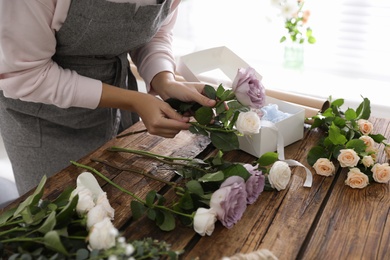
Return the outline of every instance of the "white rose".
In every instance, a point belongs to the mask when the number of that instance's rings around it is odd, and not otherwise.
[[[76,207],[76,211],[80,217],[88,213],[95,205],[94,198],[93,200],[93,195],[91,191],[87,189],[82,187],[83,188],[76,188],[73,192],[74,197],[77,193],[79,197],[78,202]]]
[[[198,208],[195,214],[194,218],[194,222],[193,227],[194,225],[194,230],[199,234],[203,236],[206,234],[209,236],[213,233],[215,227],[215,223],[217,219],[217,215],[215,210],[211,208],[210,209],[202,208]]]
[[[87,214],[87,228],[90,229],[91,229],[92,226],[99,222],[108,217],[110,218],[107,214],[107,212],[102,205],[96,205],[95,207],[90,210]]]
[[[289,166],[286,162],[280,161],[276,161],[271,168],[268,177],[270,183],[272,187],[278,190],[278,191],[283,190],[286,188],[290,180],[291,176],[291,170]]]
[[[376,150],[375,146],[375,142],[373,138],[367,135],[364,135],[358,138],[363,141],[366,146],[366,152],[372,152]]]
[[[107,216],[106,218],[105,218],[101,221],[97,223],[93,226],[92,227],[88,237],[89,245],[90,248],[100,250],[104,249],[105,250],[110,248],[114,246],[116,241],[116,238],[118,234],[118,230],[114,227],[111,221]]]
[[[253,111],[249,111],[247,112],[241,112],[238,117],[236,124],[237,129],[241,134],[246,135],[256,134],[259,133],[260,125],[260,119],[257,113]]]
[[[115,210],[112,208],[107,198],[107,194],[104,192],[99,194],[96,203],[96,205],[102,205],[107,214],[107,216],[111,218],[112,219],[114,219]]]

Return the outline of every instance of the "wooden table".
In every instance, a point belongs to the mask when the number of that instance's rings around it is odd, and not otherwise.
[[[314,175],[312,188],[303,187],[305,172],[300,166],[292,170],[293,176],[287,189],[279,192],[264,191],[254,204],[248,206],[242,219],[231,229],[227,229],[218,222],[212,236],[203,237],[195,233],[193,229],[179,224],[173,232],[162,232],[147,217],[133,222],[130,207],[132,198],[98,178],[99,182],[107,194],[111,204],[115,210],[114,225],[130,239],[138,239],[149,236],[170,243],[173,249],[186,250],[180,259],[220,259],[224,256],[231,256],[238,252],[246,253],[265,248],[270,250],[280,259],[390,259],[390,207],[389,184],[381,184],[373,183],[363,190],[352,189],[345,185],[346,172],[339,169],[334,177],[324,177]],[[171,181],[176,175],[164,165],[133,154],[110,152],[105,149],[112,146],[151,151],[162,155],[204,158],[215,151],[206,138],[184,131],[173,139],[165,139],[145,133],[141,133],[110,141],[102,147],[85,158],[81,158],[78,162],[94,167],[118,184],[142,197],[150,190],[156,190],[168,197],[173,197],[173,192],[159,182],[125,171],[121,171],[100,163],[91,162],[91,157],[106,160],[119,166],[135,169],[143,169]],[[60,194],[66,186],[75,186],[77,175],[85,170],[72,165],[47,180],[44,197],[54,198]],[[319,139],[321,133],[317,131],[310,131],[306,127],[303,139],[285,148],[285,158],[297,160],[307,166],[306,157],[309,150]],[[390,140],[390,120],[382,119],[372,119],[375,129]],[[225,154],[227,160],[246,162],[250,162],[257,158],[241,151],[233,151]],[[141,122],[126,130],[128,132],[145,128]],[[382,152],[379,157],[382,162],[385,158]],[[20,201],[28,195],[27,193],[18,200]]]

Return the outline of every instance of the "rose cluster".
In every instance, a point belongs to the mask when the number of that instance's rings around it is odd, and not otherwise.
[[[380,134],[375,134],[373,124],[368,120],[370,112],[369,100],[365,98],[356,111],[350,108],[346,112],[339,110],[344,100],[336,100],[331,103],[331,107],[326,111],[314,117],[314,127],[325,127],[329,136],[323,141],[321,145],[313,147],[310,151],[308,156],[308,160],[315,170],[317,174],[324,176],[330,176],[335,174],[335,167],[333,160],[337,161],[342,168],[348,168],[347,179],[346,177],[345,184],[353,188],[364,188],[372,181],[380,183],[388,183],[390,180],[390,167],[388,163],[382,163],[378,162],[379,145],[383,144],[386,157],[390,159],[390,145],[384,142],[385,138]]]
[[[268,174],[264,174],[259,165],[243,164],[244,167],[250,174],[249,178],[245,181],[241,176],[230,176],[223,182],[217,190],[213,192],[210,201],[210,208],[199,207],[195,213],[193,225],[195,231],[199,234],[203,236],[207,234],[210,236],[213,232],[215,227],[215,223],[218,219],[224,227],[231,228],[241,219],[247,207],[247,205],[252,204],[256,201],[265,188],[270,189],[282,190],[286,188],[290,180],[291,174],[291,170],[287,163],[282,161],[276,161],[269,170]],[[268,183],[270,187],[266,187]]]

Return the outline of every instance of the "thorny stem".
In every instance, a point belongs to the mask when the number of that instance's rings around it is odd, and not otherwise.
[[[147,205],[145,200],[143,200],[139,197],[137,196],[133,193],[116,184],[116,183],[112,181],[97,170],[92,167],[72,161],[71,162],[72,164],[78,167],[86,169],[94,173],[103,179],[107,182],[115,187],[121,191],[131,196],[142,204]],[[173,210],[167,207],[159,205],[154,205],[151,207],[169,211],[175,214],[180,215],[191,218],[193,218],[193,214],[187,214]]]
[[[197,127],[202,128],[209,131],[218,132],[229,133],[236,132],[236,130],[232,129],[231,130],[227,129],[218,128],[208,127],[200,124],[196,122],[191,122],[189,123]]]
[[[135,173],[149,178],[163,183],[171,186],[176,187],[177,185],[178,184],[174,182],[170,182],[159,178],[147,173],[148,172],[143,171],[139,171],[129,168],[120,167],[118,166],[103,160],[96,158],[91,158],[91,161],[98,162],[104,164],[121,171],[126,171]]]

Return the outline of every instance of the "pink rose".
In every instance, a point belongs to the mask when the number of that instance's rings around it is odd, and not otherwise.
[[[385,163],[381,164],[375,164],[371,170],[373,173],[373,178],[376,182],[381,183],[385,183],[389,182],[390,178],[390,167],[388,163]]]
[[[225,227],[230,228],[240,220],[247,206],[247,195],[244,178],[237,176],[231,176],[224,181],[221,185],[219,189],[213,193],[210,202],[210,208],[214,209],[217,214],[217,218]]]
[[[369,183],[369,181],[368,176],[361,172],[359,168],[351,168],[349,172],[348,173],[347,178],[344,183],[352,188],[362,188],[366,187]]]
[[[260,80],[256,78],[255,71],[253,68],[250,67],[246,69],[240,68],[234,80],[232,85],[232,89],[236,96],[238,101],[245,106],[248,106],[252,108],[259,109],[264,106],[266,97],[265,93],[265,89]]]
[[[255,167],[250,164],[243,164],[246,169],[251,175],[246,182],[247,202],[249,204],[253,204],[257,199],[262,192],[263,192],[265,184],[265,177],[266,176],[262,175],[262,171],[257,170],[257,167]]]

